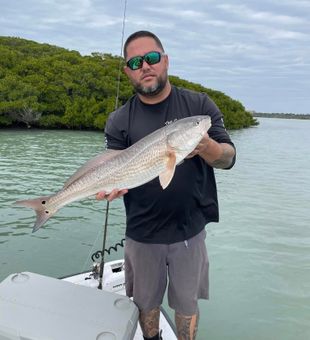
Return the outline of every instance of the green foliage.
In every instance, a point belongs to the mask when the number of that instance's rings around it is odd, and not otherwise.
[[[64,128],[63,122],[62,121],[62,117],[52,114],[48,115],[46,115],[40,118],[39,123],[40,126],[44,128],[52,128],[50,129],[57,128]]]
[[[9,126],[22,123],[31,126],[47,128],[90,129],[103,130],[109,113],[115,109],[115,101],[119,76],[119,95],[118,106],[124,104],[133,94],[133,88],[123,72],[119,75],[119,70],[123,68],[125,62],[122,58],[99,52],[95,52],[88,56],[82,56],[76,51],[71,51],[58,47],[18,38],[0,37],[0,126]],[[175,85],[206,93],[214,100],[223,113],[227,129],[246,127],[256,124],[255,120],[250,113],[246,111],[241,103],[232,99],[224,94],[184,80],[171,75],[170,80]]]
[[[104,113],[100,113],[100,115],[99,113],[95,119],[94,123],[94,127],[100,130],[103,130],[105,126],[108,116],[108,115]]]
[[[0,127],[9,126],[12,124],[12,120],[8,117],[1,115],[1,112],[0,114]]]
[[[92,128],[93,126],[94,120],[96,116],[99,112],[99,105],[93,97],[89,99],[85,97],[79,97],[66,106],[66,110],[62,119],[63,124],[68,128],[78,129],[87,128]]]

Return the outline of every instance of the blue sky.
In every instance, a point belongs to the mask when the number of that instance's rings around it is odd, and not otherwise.
[[[221,91],[243,103],[247,109],[262,112],[279,112],[310,113],[310,0],[247,0],[243,1],[201,0],[165,0],[147,1],[127,0],[127,7],[125,37],[137,30],[145,29],[153,31],[161,38],[170,60],[170,74],[176,75],[187,80],[199,83],[207,87]],[[0,0],[0,36],[15,36],[79,51],[83,55],[98,52],[120,55],[121,47],[122,23],[125,0],[12,0],[8,1]]]

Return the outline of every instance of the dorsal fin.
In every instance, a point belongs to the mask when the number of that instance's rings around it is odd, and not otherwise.
[[[75,172],[65,183],[63,187],[64,189],[66,188],[75,181],[87,172],[92,169],[96,167],[110,159],[122,152],[124,150],[113,150],[109,149],[96,156],[88,161]]]

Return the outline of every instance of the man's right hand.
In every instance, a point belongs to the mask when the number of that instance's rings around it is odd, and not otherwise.
[[[108,199],[106,200],[111,201],[124,195],[129,191],[126,189],[121,190],[115,189],[114,189],[110,192],[112,193],[106,194],[105,190],[96,194],[96,199],[99,200]]]

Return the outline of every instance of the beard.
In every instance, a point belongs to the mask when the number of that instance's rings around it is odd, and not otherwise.
[[[144,86],[137,82],[133,82],[133,86],[136,92],[144,96],[152,97],[158,94],[163,90],[167,83],[167,74],[163,74],[163,75],[157,77],[156,81],[153,85],[149,86]]]

